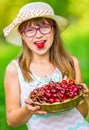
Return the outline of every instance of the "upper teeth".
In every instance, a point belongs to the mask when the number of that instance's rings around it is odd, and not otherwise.
[[[46,42],[44,41],[39,41],[35,42],[35,44],[44,43]]]

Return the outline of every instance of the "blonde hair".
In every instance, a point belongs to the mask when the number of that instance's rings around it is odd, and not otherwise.
[[[63,44],[61,38],[59,29],[55,21],[51,19],[47,18],[34,18],[34,19],[26,21],[21,24],[18,29],[21,34],[21,30],[26,27],[31,25],[31,22],[33,22],[37,25],[40,25],[41,23],[45,23],[45,21],[54,25],[54,32],[55,32],[54,36],[54,40],[52,45],[49,51],[50,51],[50,55],[49,58],[50,62],[62,72],[63,76],[66,75],[67,75],[68,78],[70,78],[74,79],[75,77],[75,73],[73,60],[70,54],[64,49]],[[32,53],[31,51],[27,46],[24,40],[23,42],[22,40],[23,44],[23,51],[19,58],[19,64],[23,75],[25,79],[26,80],[30,82],[32,79],[30,75],[31,73],[30,69],[29,68],[31,67],[29,67],[32,60]]]

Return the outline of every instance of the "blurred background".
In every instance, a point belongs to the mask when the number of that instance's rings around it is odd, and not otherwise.
[[[60,15],[68,19],[69,19],[70,23],[69,27],[61,34],[64,44],[64,45],[68,51],[79,59],[82,73],[82,76],[83,82],[87,84],[88,87],[89,85],[89,73],[88,75],[89,69],[89,59],[88,61],[89,53],[89,11],[89,0],[38,0],[40,1],[49,3],[54,9],[55,13],[58,15]],[[10,44],[7,44],[3,35],[3,28],[7,26],[10,22],[11,23],[17,14],[20,8],[25,4],[29,2],[34,2],[37,0],[13,0],[15,1],[9,0],[0,0],[0,130],[13,130],[13,128],[12,128],[7,125],[6,118],[5,100],[4,85],[3,80],[4,82],[5,69],[9,62],[19,54],[21,50],[21,48]],[[27,130],[27,129],[24,123],[23,125],[15,129],[18,130]],[[89,113],[86,119],[87,120],[89,121]],[[13,83],[12,86],[13,88]],[[89,100],[88,101],[89,103]]]

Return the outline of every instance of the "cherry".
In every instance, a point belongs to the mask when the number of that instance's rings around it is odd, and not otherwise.
[[[78,90],[77,86],[76,88],[75,86],[73,89],[73,92],[77,92]]]
[[[72,92],[73,91],[69,92],[69,97],[72,98],[74,97],[74,93]]]
[[[57,99],[56,97],[55,102],[61,102],[61,101],[58,97]]]
[[[55,93],[54,93],[51,95],[55,98],[57,98],[57,94]]]
[[[51,92],[50,89],[46,89],[46,91],[45,89],[46,93],[50,93]]]
[[[51,91],[52,93],[56,93],[58,91],[56,89],[52,88]]]
[[[58,85],[56,85],[53,87],[57,90],[61,90],[62,88]]]
[[[64,101],[69,97],[66,95],[65,94],[62,100],[63,101]]]
[[[38,91],[39,90],[35,89],[32,91],[36,94]]]
[[[49,100],[50,103],[54,103],[55,102],[55,98],[51,97]]]
[[[50,98],[52,95],[52,93],[50,92],[45,94],[47,98]]]
[[[61,98],[64,98],[64,94],[60,92],[59,95]]]
[[[36,102],[38,100],[36,98],[32,98],[33,102]]]
[[[65,94],[66,91],[65,88],[63,88],[59,91],[63,94]]]
[[[62,80],[62,84],[66,85],[67,83],[67,81],[66,80]]]
[[[74,82],[71,78],[69,81],[70,86],[71,85],[75,83]]]
[[[47,102],[49,100],[45,97],[43,97],[43,100]]]
[[[81,89],[79,90],[83,89],[83,85],[77,85],[78,89]]]
[[[44,48],[44,43],[37,43],[37,48],[41,49]]]

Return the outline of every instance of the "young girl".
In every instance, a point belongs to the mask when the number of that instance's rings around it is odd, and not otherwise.
[[[48,4],[41,2],[35,2],[26,5],[22,7],[14,21],[7,27],[4,29],[4,33],[6,37],[7,41],[17,45],[21,45],[23,48],[22,54],[16,59],[13,60],[8,66],[6,70],[5,79],[5,83],[4,81],[5,87],[6,99],[7,119],[8,125],[13,126],[11,127],[16,127],[20,125],[25,122],[26,122],[28,129],[29,130],[89,130],[89,124],[85,121],[84,117],[87,117],[88,107],[86,100],[86,96],[88,95],[88,89],[85,84],[84,86],[84,100],[78,104],[79,105],[75,108],[62,112],[52,113],[48,113],[45,111],[41,111],[39,106],[33,106],[29,100],[27,100],[31,91],[35,88],[40,87],[45,84],[49,83],[52,80],[56,82],[60,82],[63,79],[72,79],[81,84],[82,83],[81,76],[80,68],[78,60],[73,56],[68,53],[63,47],[62,42],[60,35],[60,32],[64,31],[68,24],[68,20],[60,16],[55,15],[52,8]]]

